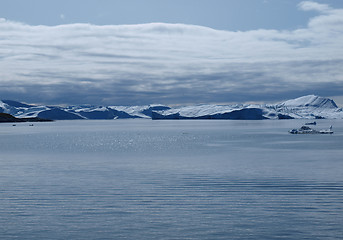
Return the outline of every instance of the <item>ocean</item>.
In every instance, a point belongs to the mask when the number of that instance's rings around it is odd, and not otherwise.
[[[131,119],[127,120],[78,120],[35,123],[30,127],[28,123],[0,124],[0,239],[145,239],[150,240],[159,239],[212,239],[342,239],[343,233],[343,120],[317,120],[316,129],[323,129],[333,125],[334,135],[292,135],[287,132],[304,124],[305,120],[263,120],[251,121],[229,120],[160,120]]]

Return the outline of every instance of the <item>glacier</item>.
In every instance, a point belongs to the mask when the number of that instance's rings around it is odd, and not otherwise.
[[[41,118],[55,120],[90,119],[123,119],[138,118],[158,120],[163,119],[223,119],[246,120],[281,119],[343,119],[343,110],[337,106],[334,100],[327,98],[314,95],[308,95],[274,104],[245,104],[217,105],[209,104],[189,106],[173,107],[157,104],[138,106],[94,106],[90,105],[68,106],[48,106],[28,104],[10,100],[4,100],[0,101],[0,113],[5,113],[10,114],[17,118]]]

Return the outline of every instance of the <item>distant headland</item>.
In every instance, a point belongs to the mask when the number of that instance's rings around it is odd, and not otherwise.
[[[54,121],[49,119],[44,119],[36,117],[26,118],[17,118],[13,116],[10,114],[4,113],[0,113],[0,123],[3,122],[35,122],[43,122]]]

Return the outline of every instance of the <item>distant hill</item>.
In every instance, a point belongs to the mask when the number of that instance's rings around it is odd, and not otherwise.
[[[308,95],[275,104],[245,104],[223,105],[202,105],[178,107],[172,108],[167,106],[159,105],[131,106],[95,106],[87,105],[62,107],[58,106],[31,105],[10,100],[4,100],[0,101],[0,112],[10,114],[17,118],[31,118],[59,120],[90,119],[128,119],[133,118],[158,119],[240,119],[251,120],[274,119],[317,119],[321,118],[334,119],[343,119],[343,110],[337,106],[335,102],[331,99],[313,95]]]

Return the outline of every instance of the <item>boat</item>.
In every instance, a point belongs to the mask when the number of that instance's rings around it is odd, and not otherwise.
[[[333,134],[332,127],[331,125],[329,129],[318,130],[320,131],[311,128],[307,126],[302,126],[301,128],[297,129],[293,129],[289,131],[289,133],[294,134]]]
[[[304,124],[306,125],[316,125],[316,121],[312,122],[308,122]]]
[[[297,129],[293,129],[289,131],[289,133],[294,134],[315,134],[319,133],[318,131],[311,128],[307,126],[302,126],[301,128]]]
[[[331,125],[329,129],[324,129],[319,131],[320,134],[333,134],[332,127]]]

